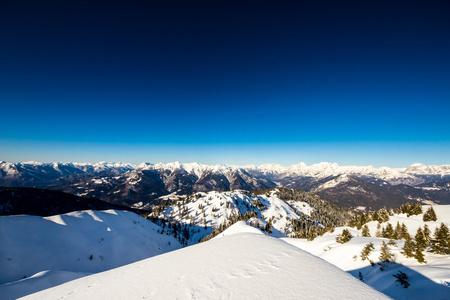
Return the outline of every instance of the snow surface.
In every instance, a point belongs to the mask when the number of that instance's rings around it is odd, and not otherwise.
[[[161,228],[153,223],[131,212],[113,210],[101,211],[92,211],[88,210],[47,217],[32,216],[26,215],[0,217],[0,299],[12,299],[81,277],[86,275],[103,271],[167,252],[181,248],[179,242],[171,236],[160,235]]]
[[[282,238],[283,240],[325,260],[358,278],[360,271],[363,276],[365,282],[378,290],[395,299],[450,299],[450,255],[439,255],[428,252],[424,253],[427,264],[419,264],[415,258],[406,258],[401,252],[404,241],[397,241],[397,246],[389,246],[395,257],[395,263],[389,264],[382,272],[379,265],[372,267],[368,260],[362,261],[360,255],[363,248],[366,244],[373,242],[375,249],[368,258],[375,262],[379,263],[380,249],[383,240],[388,244],[388,239],[375,237],[377,222],[368,222],[372,237],[362,237],[362,231],[347,227],[338,227],[333,233],[326,233],[310,242],[304,239]],[[417,229],[425,224],[422,220],[424,214],[408,217],[404,214],[396,214],[387,221],[395,227],[398,220],[400,224],[405,223],[411,236],[414,237]],[[426,222],[433,234],[435,229],[442,222],[450,226],[450,205],[435,205],[434,209],[438,218],[437,222]],[[399,271],[408,274],[410,286],[406,289],[398,285],[393,276]],[[336,242],[336,236],[341,233],[344,228],[347,228],[354,237],[348,243],[340,244]],[[429,206],[424,206],[422,211],[426,211]],[[386,228],[386,222],[381,226]]]
[[[240,222],[231,227],[225,232],[223,237],[137,262],[126,266],[86,277],[25,297],[24,299],[166,299],[340,299],[387,299],[387,297],[334,266],[308,253],[281,240],[257,233]]]

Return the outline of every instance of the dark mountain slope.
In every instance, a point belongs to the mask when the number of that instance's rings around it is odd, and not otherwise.
[[[58,191],[21,187],[0,187],[0,215],[15,215],[22,214],[44,216],[48,216],[83,210],[106,210],[111,209],[122,210],[126,210],[138,213],[142,213],[142,211],[108,203],[94,198],[89,198],[81,197]]]

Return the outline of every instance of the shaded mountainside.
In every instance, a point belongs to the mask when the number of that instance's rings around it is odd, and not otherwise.
[[[74,211],[89,210],[106,210],[111,209],[132,211],[138,213],[144,212],[139,210],[112,204],[107,202],[92,198],[81,197],[59,191],[31,188],[9,187],[0,187],[0,215],[17,215],[21,214],[43,216],[49,216],[66,213]]]
[[[334,203],[354,208],[378,209],[382,207],[394,208],[405,202],[417,201],[427,204],[450,204],[450,166],[426,166],[417,164],[401,169],[348,166],[341,167],[336,164],[322,163],[310,166],[300,164],[289,167],[277,165],[248,166],[204,165],[196,163],[141,164],[137,165],[110,163],[87,164],[81,163],[13,163],[0,162],[0,186],[29,186],[63,191],[76,195],[97,198],[114,204],[137,208],[149,208],[160,203],[164,197],[173,197],[177,195],[187,195],[198,192],[223,191],[238,189],[251,191],[280,187],[294,188],[313,192]]]
[[[431,200],[422,190],[402,184],[396,185],[391,185],[383,181],[369,181],[353,176],[342,175],[310,190],[316,194],[327,200],[347,207],[364,209],[368,211],[383,208],[381,207],[395,208],[404,203],[414,199]]]

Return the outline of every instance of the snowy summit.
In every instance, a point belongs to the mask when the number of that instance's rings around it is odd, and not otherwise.
[[[221,236],[210,241],[171,252],[108,271],[79,279],[29,296],[23,299],[174,299],[332,299],[388,299],[387,297],[334,266],[310,254],[279,239],[269,237],[248,227],[244,222],[239,222],[231,227]]]

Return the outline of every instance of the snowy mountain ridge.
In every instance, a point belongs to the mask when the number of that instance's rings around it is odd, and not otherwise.
[[[116,170],[120,172],[140,169],[145,170],[172,170],[181,169],[191,174],[195,174],[199,176],[207,170],[219,172],[233,171],[239,169],[281,174],[287,175],[292,174],[314,176],[333,176],[345,174],[372,175],[376,175],[382,178],[398,178],[402,176],[408,177],[408,175],[450,175],[450,165],[426,165],[419,163],[414,163],[408,167],[400,168],[381,167],[377,168],[370,166],[357,166],[353,165],[347,166],[340,166],[336,163],[323,162],[315,164],[309,166],[302,162],[288,167],[277,164],[247,165],[221,165],[223,164],[212,165],[202,164],[197,162],[187,163],[182,163],[178,161],[169,163],[148,163],[134,164],[118,162],[103,162],[93,163],[71,162],[51,162],[47,163],[30,161],[15,163],[9,163],[4,161],[0,161],[0,168],[6,170],[13,170],[19,166],[24,167],[36,168],[41,167],[51,167],[57,170],[61,167],[72,167],[84,172],[99,172]]]
[[[33,187],[47,188],[59,190],[77,195],[98,198],[115,204],[135,207],[156,205],[160,198],[170,195],[186,195],[198,192],[221,191],[240,189],[251,191],[279,187],[287,187],[316,192],[325,199],[341,205],[352,207],[363,206],[376,209],[383,206],[394,207],[407,201],[420,201],[424,203],[450,203],[450,165],[434,166],[426,166],[422,164],[414,164],[406,168],[396,168],[365,166],[340,166],[335,163],[321,163],[308,166],[304,163],[286,167],[275,164],[237,166],[233,165],[208,165],[197,163],[183,163],[179,162],[151,164],[146,162],[138,165],[122,163],[42,163],[32,162],[14,163],[0,162],[0,186]]]
[[[350,210],[330,203],[311,193],[307,193],[303,191],[284,188],[276,188],[255,193],[241,190],[218,192],[201,192],[187,196],[179,196],[166,201],[154,207],[148,218],[155,221],[165,229],[165,224],[178,224],[167,229],[169,233],[175,229],[181,244],[186,245],[194,244],[210,235],[214,236],[235,222],[242,220],[276,237],[284,236],[299,237],[315,236],[331,228],[344,225],[351,217]]]

